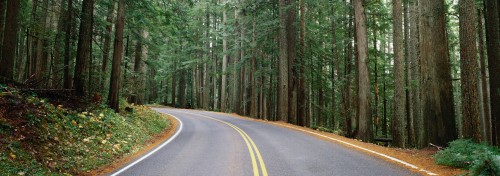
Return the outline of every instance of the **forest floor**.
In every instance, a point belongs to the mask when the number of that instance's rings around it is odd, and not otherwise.
[[[123,109],[120,114],[115,112],[99,101],[87,100],[72,96],[70,92],[45,90],[41,91],[13,85],[0,84],[0,173],[10,175],[93,175],[110,171],[133,159],[149,149],[164,138],[168,137],[169,132],[174,131],[175,123],[171,118],[160,114],[144,106],[131,105],[121,100],[120,105]]]
[[[355,139],[348,138],[335,134],[316,130],[309,128],[303,127],[282,122],[274,122],[241,116],[237,114],[229,114],[218,112],[219,113],[232,116],[236,118],[240,118],[274,125],[291,129],[302,132],[315,137],[321,138],[328,141],[339,144],[344,146],[385,160],[396,164],[418,173],[427,173],[430,175],[434,174],[441,175],[461,175],[467,173],[468,171],[462,169],[446,166],[436,164],[432,156],[438,152],[437,148],[433,147],[417,150],[419,149],[404,149],[387,147],[375,144],[363,142]],[[417,167],[418,168],[413,168],[400,162],[397,162],[392,159],[379,155],[382,154],[391,157]],[[379,154],[374,154],[375,152]]]

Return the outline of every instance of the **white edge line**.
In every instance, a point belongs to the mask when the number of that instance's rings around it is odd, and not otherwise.
[[[116,172],[109,176],[116,176],[125,171],[131,167],[145,159],[153,154],[168,144],[177,137],[180,132],[182,131],[183,127],[183,123],[176,117],[168,113],[160,112],[168,115],[176,119],[180,124],[179,128],[173,136],[152,151],[145,155],[139,159],[130,164]]]
[[[439,175],[424,169],[422,169],[416,166],[409,163],[390,156],[374,151],[358,146],[354,144],[349,143],[341,140],[330,137],[317,133],[309,131],[294,127],[283,125],[277,123],[273,123],[279,126],[290,128],[304,132],[327,138],[328,139],[351,146],[358,149],[363,150],[388,159],[395,162],[402,164],[406,166],[417,170],[421,172],[423,172],[429,175]]]

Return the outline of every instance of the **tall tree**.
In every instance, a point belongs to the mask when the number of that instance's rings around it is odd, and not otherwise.
[[[279,29],[279,59],[278,65],[279,69],[278,98],[278,115],[281,121],[288,122],[288,99],[289,85],[288,79],[289,81],[288,74],[288,51],[287,28],[287,14],[286,10],[288,4],[288,0],[279,0],[279,14],[280,18]]]
[[[484,127],[483,131],[484,136],[483,137],[486,142],[491,143],[491,116],[490,109],[489,104],[490,106],[489,95],[486,68],[485,48],[484,39],[483,15],[483,10],[478,8],[477,13],[477,18],[478,22],[477,26],[478,36],[478,44],[480,60],[481,74],[481,89],[483,105],[484,117],[483,122],[483,127]]]
[[[355,15],[356,33],[357,38],[358,66],[358,75],[357,73],[358,81],[358,103],[359,127],[357,135],[357,138],[369,142],[373,141],[372,124],[370,94],[370,82],[369,77],[367,56],[368,54],[368,41],[366,23],[366,19],[364,7],[364,0],[354,0],[353,2]]]
[[[72,24],[73,5],[72,0],[68,0],[67,4],[65,26],[65,39],[64,43],[65,47],[64,52],[64,72],[63,70],[64,78],[64,86],[62,86],[66,89],[70,89],[72,86],[72,78],[70,72],[70,63],[71,57],[70,59],[71,51],[71,40],[72,32],[71,34],[72,28]]]
[[[288,122],[294,121],[296,125],[297,115],[297,85],[298,79],[297,81],[296,56],[296,45],[295,47],[296,39],[296,29],[295,25],[296,13],[296,8],[295,4],[296,0],[287,0],[287,22],[286,20],[287,44],[288,50],[287,54],[288,58],[288,75],[289,73],[288,79],[289,83],[288,84],[288,108]]]
[[[477,142],[481,142],[480,123],[480,119],[478,87],[478,71],[476,40],[475,25],[470,21],[475,21],[475,11],[474,0],[459,0],[459,21],[460,25],[459,29],[460,33],[460,60],[462,92],[461,90],[462,98],[462,121],[463,138],[471,138]]]
[[[116,17],[115,31],[114,48],[112,66],[110,82],[110,88],[108,98],[108,106],[118,112],[120,111],[119,106],[119,95],[120,83],[119,79],[121,78],[121,66],[123,51],[123,34],[125,22],[125,4],[124,0],[119,0],[117,18]]]
[[[101,82],[100,87],[103,92],[104,90],[104,86],[106,82],[108,63],[111,45],[112,28],[115,3],[116,0],[112,0],[108,5],[108,10],[106,20],[106,30],[104,34],[103,53],[102,57],[101,76]]]
[[[485,15],[486,33],[488,62],[490,82],[490,101],[491,105],[492,137],[492,144],[500,147],[500,50],[497,48],[500,48],[500,24],[498,4],[498,0],[485,0],[485,4],[484,4],[486,12]]]
[[[17,45],[17,35],[19,23],[18,18],[20,7],[20,1],[16,0],[9,0],[7,3],[7,10],[5,24],[5,31],[3,41],[2,50],[2,54],[0,60],[0,75],[3,79],[14,80],[14,73],[15,53]]]
[[[394,116],[392,119],[392,125],[393,143],[395,146],[404,148],[406,143],[406,123],[405,104],[406,100],[405,91],[404,73],[403,40],[402,15],[403,11],[402,6],[402,0],[393,0],[393,11],[392,15],[393,19],[393,33],[394,67]]]
[[[297,124],[301,126],[305,126],[306,124],[306,97],[305,92],[306,94],[305,85],[305,46],[306,48],[305,39],[306,32],[305,17],[305,12],[306,14],[305,5],[305,0],[300,0],[300,36],[299,40],[300,46],[298,60],[299,73],[298,74],[299,78],[297,94],[298,108],[297,120]]]
[[[86,75],[85,73],[90,55],[92,35],[92,19],[94,7],[94,0],[84,0],[82,4],[82,8],[81,19],[76,57],[76,60],[74,76],[74,82],[73,86],[75,89],[75,94],[79,96],[84,96],[86,93],[85,84],[86,86]]]
[[[222,73],[221,93],[221,112],[225,112],[226,111],[227,103],[227,66],[228,62],[227,47],[227,19],[226,10],[223,10],[223,22],[222,20],[223,26],[223,50]]]
[[[457,138],[457,129],[455,125],[455,117],[453,101],[452,84],[450,65],[448,54],[448,44],[445,25],[445,11],[444,0],[419,0],[419,9],[420,15],[419,19],[420,43],[420,55],[421,75],[420,80],[422,95],[421,99],[422,105],[422,115],[424,119],[423,123],[424,137],[418,147],[425,147],[430,143],[437,145],[445,146],[451,141]]]
[[[416,141],[419,140],[421,135],[420,132],[423,131],[423,122],[422,117],[420,111],[420,97],[419,80],[420,72],[418,42],[419,42],[418,19],[418,6],[417,4],[418,0],[410,0],[410,9],[409,13],[410,17],[410,35],[409,39],[410,67],[410,86],[409,84],[410,92],[410,97],[408,97],[410,100],[410,115],[413,119],[414,135],[409,135],[409,140],[414,141],[414,145],[420,142]]]

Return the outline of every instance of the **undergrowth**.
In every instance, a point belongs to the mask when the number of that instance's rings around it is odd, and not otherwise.
[[[440,151],[436,154],[434,156],[436,163],[449,166],[467,169],[470,170],[469,176],[470,175],[488,176],[493,175],[500,176],[500,150],[497,148],[483,144],[478,144],[470,140],[461,139],[450,142],[449,146],[444,150]]]
[[[162,132],[170,125],[168,119],[144,106],[136,106],[128,105],[125,101],[121,101],[121,107],[128,107],[133,109],[119,114],[101,104],[94,105],[89,111],[80,112],[68,109],[61,105],[52,104],[46,99],[39,98],[35,95],[17,94],[14,89],[10,90],[4,86],[0,91],[0,174],[13,175],[56,175],[81,174],[108,164],[123,156],[138,151],[142,145],[154,135]]]

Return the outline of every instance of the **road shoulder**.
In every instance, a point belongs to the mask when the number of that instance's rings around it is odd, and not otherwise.
[[[153,150],[172,137],[172,135],[178,130],[179,122],[175,118],[169,115],[161,113],[166,117],[167,117],[171,124],[165,131],[160,134],[154,136],[148,141],[144,144],[140,150],[130,155],[125,156],[122,158],[118,159],[113,163],[83,174],[88,176],[95,175],[108,175],[121,168],[126,166],[131,163]]]

